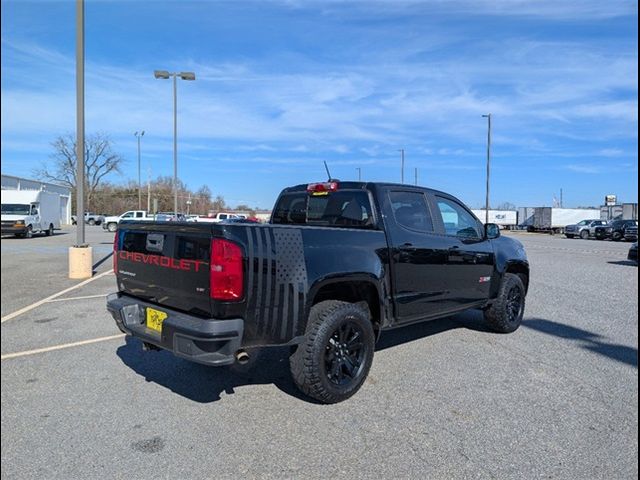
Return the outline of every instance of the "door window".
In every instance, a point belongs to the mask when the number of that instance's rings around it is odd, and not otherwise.
[[[433,232],[433,222],[426,201],[424,194],[420,192],[396,191],[389,192],[389,197],[394,217],[397,224],[408,229],[423,232]]]
[[[440,197],[436,197],[437,206],[442,219],[445,231],[447,235],[470,239],[471,238],[477,239],[482,237],[480,229],[477,220],[460,204],[452,200]]]

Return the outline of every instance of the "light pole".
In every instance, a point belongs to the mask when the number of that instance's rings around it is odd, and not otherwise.
[[[360,167],[356,167],[356,169],[358,172],[358,181],[361,181],[361,169]]]
[[[491,113],[482,116],[483,118],[487,118],[488,122],[487,145],[487,163],[486,170],[487,168],[486,179],[486,193],[485,216],[485,224],[489,223],[489,209],[490,187],[490,163],[491,141]]]
[[[140,132],[135,132],[134,134],[137,138],[137,148],[138,170],[138,208],[140,211],[142,206],[141,189],[141,150],[140,146],[141,138],[145,133],[144,129]]]
[[[404,156],[405,150],[403,149],[399,149],[399,150],[401,153],[401,183],[404,184]]]
[[[173,181],[174,197],[174,213],[178,214],[178,200],[177,177],[177,77],[179,77],[183,80],[195,81],[195,73],[191,72],[170,72],[162,70],[157,70],[153,72],[156,79],[168,79],[173,77],[173,85],[174,135],[174,177]]]
[[[418,183],[418,169],[419,168],[415,167],[414,172],[414,178],[415,184],[417,187]]]
[[[76,127],[77,131],[76,152],[77,159],[76,186],[76,199],[77,237],[76,241],[79,248],[85,246],[84,199],[85,191],[85,121],[84,116],[85,110],[84,71],[85,63],[84,56],[85,52],[84,47],[84,0],[76,0],[76,32],[77,36],[76,51],[76,107],[77,123]]]

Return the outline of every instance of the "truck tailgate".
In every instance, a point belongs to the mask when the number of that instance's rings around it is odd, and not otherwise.
[[[201,316],[210,316],[211,310],[209,270],[211,237],[211,226],[168,222],[148,224],[130,223],[122,224],[117,231],[116,259],[115,260],[117,280],[121,291],[148,301]]]

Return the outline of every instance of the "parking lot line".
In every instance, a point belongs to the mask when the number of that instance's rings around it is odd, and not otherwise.
[[[58,298],[50,300],[49,300],[45,303],[61,302],[65,301],[80,300],[96,298],[105,297],[109,294],[97,294],[95,295],[91,295],[74,297],[62,298]]]
[[[121,338],[125,336],[125,334],[117,334],[110,336],[97,338],[64,344],[48,347],[37,349],[19,352],[2,355],[0,358],[3,361],[9,359],[42,353],[64,349],[79,346],[101,342]]]
[[[107,271],[97,275],[82,282],[73,286],[56,293],[25,307],[5,316],[0,319],[0,323],[3,323],[18,316],[31,310],[60,296],[83,286],[89,283],[113,272],[113,270],[111,269]]]

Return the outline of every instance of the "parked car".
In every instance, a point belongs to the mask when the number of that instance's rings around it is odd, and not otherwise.
[[[617,241],[625,239],[634,241],[638,239],[638,220],[613,220],[609,225],[610,231],[608,232],[611,239]],[[635,228],[635,233],[633,230],[629,232],[629,238],[627,238],[627,231],[631,228]]]
[[[110,216],[105,218],[102,224],[103,229],[107,230],[111,232],[115,232],[119,223],[124,220],[149,221],[154,221],[154,216],[150,214],[145,210],[131,210],[133,211],[128,211],[118,216]]]
[[[182,222],[187,221],[187,217],[182,213],[168,212],[158,212],[156,215],[155,221],[161,221]]]
[[[637,242],[638,240],[638,223],[637,221],[635,225],[632,225],[626,227],[624,231],[624,239],[630,242]]]
[[[638,243],[636,242],[631,245],[631,246],[628,253],[628,260],[635,262],[637,265],[638,259]]]
[[[425,188],[394,184],[331,181],[285,188],[277,200],[270,224],[228,223],[197,223],[121,222],[114,240],[114,269],[118,291],[107,297],[107,308],[121,331],[140,339],[146,349],[166,349],[185,359],[212,366],[247,363],[253,347],[288,346],[294,350],[289,361],[294,383],[306,394],[326,404],[348,399],[363,385],[372,363],[375,343],[382,331],[471,309],[480,308],[489,327],[503,333],[513,332],[521,325],[529,279],[529,266],[523,246],[517,239],[502,236],[496,223],[483,225],[462,202],[449,194]]]
[[[564,230],[566,238],[573,238],[577,236],[583,239],[587,239],[590,237],[595,236],[595,228],[599,226],[606,226],[607,222],[603,220],[595,219],[589,220],[583,220],[574,225],[569,225],[565,226]]]
[[[104,221],[104,216],[102,215],[90,212],[85,212],[84,216],[84,220],[86,224],[91,225],[101,225]],[[71,218],[72,224],[75,225],[77,224],[77,216],[72,214]]]

